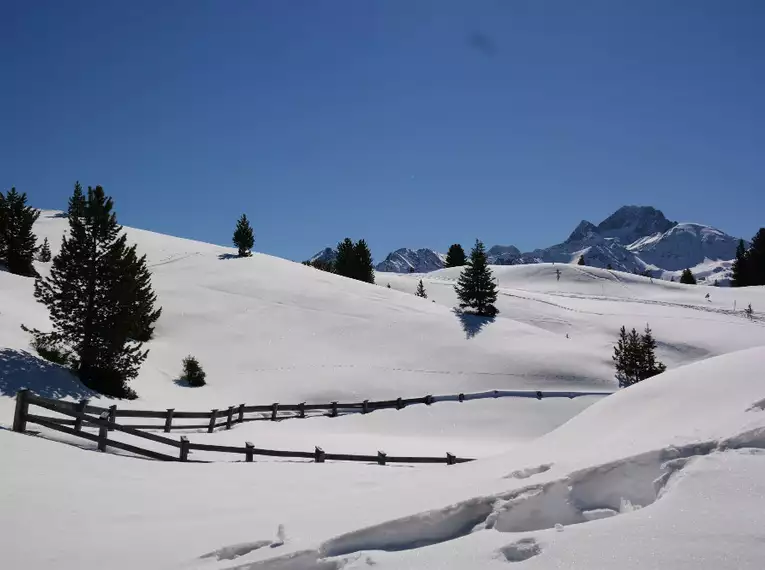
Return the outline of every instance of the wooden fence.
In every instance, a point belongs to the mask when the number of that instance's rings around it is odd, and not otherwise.
[[[244,422],[268,420],[275,421],[307,417],[317,412],[330,417],[355,413],[366,414],[376,410],[391,409],[400,410],[413,405],[430,405],[440,402],[462,402],[475,400],[510,397],[535,399],[566,398],[571,399],[584,396],[606,396],[611,392],[567,392],[563,391],[501,390],[494,390],[485,392],[434,396],[428,395],[418,398],[398,398],[394,400],[374,401],[365,400],[357,403],[340,403],[336,401],[325,404],[290,404],[248,405],[242,404],[222,409],[213,409],[207,412],[177,411],[171,408],[164,410],[145,410],[119,409],[115,404],[107,408],[90,405],[89,400],[83,400],[76,404],[51,400],[72,412],[94,415],[98,417],[105,413],[112,424],[119,418],[131,419],[136,418],[163,420],[161,423],[123,423],[124,427],[145,430],[161,430],[168,433],[172,430],[192,430],[205,429],[209,434],[219,428],[230,429],[233,425]],[[75,420],[69,420],[67,424],[74,424]],[[205,420],[200,423],[193,420]]]
[[[312,459],[317,463],[328,461],[374,462],[381,465],[389,463],[442,463],[450,465],[473,460],[466,458],[460,458],[448,453],[443,457],[389,456],[380,450],[376,455],[366,455],[327,453],[318,446],[311,452],[277,450],[256,448],[249,441],[242,447],[192,443],[184,435],[178,440],[144,431],[139,427],[122,425],[116,422],[118,414],[115,406],[105,409],[91,406],[85,401],[73,403],[49,399],[35,395],[24,389],[17,392],[13,430],[24,434],[28,423],[38,424],[49,429],[95,442],[99,451],[105,451],[110,447],[158,460],[171,461],[189,461],[189,453],[194,450],[245,455],[245,462],[252,462],[255,455],[278,457]],[[143,448],[107,437],[110,431],[116,431],[177,449],[174,455]],[[71,419],[43,416],[29,413],[30,406],[36,406],[66,416]],[[141,415],[134,410],[123,410],[125,417],[158,417]],[[97,434],[82,430],[84,424],[98,428]],[[174,416],[169,414],[166,418],[166,431]],[[199,413],[188,413],[185,417],[195,418],[200,417]],[[230,428],[232,415],[229,408],[227,421]],[[216,414],[211,416],[211,425],[215,420]],[[98,416],[88,415],[97,412]],[[145,414],[154,412],[139,412]]]

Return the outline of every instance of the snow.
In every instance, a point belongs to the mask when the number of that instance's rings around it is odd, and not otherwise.
[[[609,355],[619,326],[652,327],[668,372],[604,398],[549,399],[507,398],[439,402],[432,405],[329,418],[246,423],[214,434],[189,432],[191,441],[311,451],[316,444],[328,452],[442,455],[447,451],[478,460],[461,465],[378,465],[259,459],[250,465],[225,456],[206,464],[165,463],[94,451],[81,441],[69,446],[34,424],[41,437],[10,432],[16,390],[24,386],[49,397],[96,398],[63,369],[35,358],[19,325],[48,328],[47,312],[32,298],[32,280],[0,272],[0,429],[3,468],[0,472],[0,566],[11,568],[357,569],[362,568],[501,568],[519,562],[530,568],[678,568],[683,569],[760,568],[765,544],[765,383],[760,372],[765,358],[765,288],[708,289],[593,268],[554,264],[491,267],[500,287],[497,318],[485,321],[452,312],[458,267],[422,274],[378,276],[378,286],[363,284],[263,254],[234,260],[231,249],[128,228],[128,238],[147,254],[163,313],[139,378],[133,384],[141,399],[117,404],[121,407],[200,410],[247,404],[347,401],[503,390],[616,391]],[[175,384],[182,358],[191,352],[207,370],[209,385],[195,390]],[[45,211],[34,229],[57,250],[66,221]],[[422,278],[429,299],[411,294]],[[751,321],[741,312],[750,302],[756,313]]]

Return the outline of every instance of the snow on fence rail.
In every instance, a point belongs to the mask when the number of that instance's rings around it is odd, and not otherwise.
[[[26,432],[27,423],[34,423],[55,431],[96,442],[99,451],[104,451],[110,447],[158,460],[189,462],[189,452],[194,450],[245,455],[245,462],[252,462],[255,455],[311,459],[320,464],[328,460],[339,461],[375,462],[381,465],[388,463],[444,463],[448,465],[472,461],[468,458],[459,458],[448,452],[444,457],[391,456],[381,451],[374,455],[328,453],[316,446],[313,452],[261,449],[248,442],[242,447],[192,443],[184,435],[178,440],[148,432],[134,426],[127,426],[116,423],[115,406],[101,411],[99,416],[92,416],[87,413],[102,410],[83,401],[77,404],[44,398],[30,393],[27,388],[17,392],[13,430],[20,433]],[[109,431],[116,431],[178,449],[177,455],[171,455],[108,438]],[[31,404],[74,419],[67,419],[29,414]],[[98,427],[98,435],[82,430],[83,424]],[[147,417],[129,413],[127,417]]]
[[[118,409],[116,405],[107,407],[92,406],[87,399],[77,403],[55,401],[61,406],[78,413],[100,415],[106,412],[110,422],[115,422],[117,418],[143,418],[165,420],[161,423],[144,424],[122,424],[135,429],[162,430],[167,433],[173,430],[206,429],[209,434],[219,428],[231,429],[234,424],[250,421],[270,420],[274,421],[308,417],[313,412],[326,412],[330,418],[351,413],[369,413],[376,410],[389,409],[400,410],[408,406],[421,404],[428,405],[440,402],[458,402],[505,397],[527,398],[540,400],[551,398],[572,398],[584,396],[607,396],[612,392],[580,392],[558,391],[508,390],[493,390],[483,392],[433,396],[429,395],[418,398],[398,398],[394,400],[374,401],[365,400],[357,403],[340,403],[336,401],[325,404],[308,404],[304,402],[297,404],[244,405],[230,406],[226,409],[216,409],[206,412],[177,411],[173,409],[159,410],[142,410]],[[178,420],[206,420],[202,423],[179,423]]]

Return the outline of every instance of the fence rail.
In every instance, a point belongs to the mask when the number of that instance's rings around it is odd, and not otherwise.
[[[105,451],[110,447],[153,459],[167,461],[189,461],[189,452],[194,451],[216,452],[245,455],[245,462],[252,462],[255,455],[277,457],[312,459],[316,462],[335,461],[374,462],[384,466],[388,463],[438,463],[450,465],[473,460],[468,458],[459,458],[448,452],[442,457],[419,457],[389,456],[380,450],[376,455],[366,455],[327,453],[318,446],[311,452],[266,449],[256,448],[249,441],[242,447],[195,443],[191,442],[185,435],[178,440],[145,431],[136,426],[128,426],[117,423],[116,407],[102,408],[91,406],[85,400],[77,404],[44,398],[33,394],[27,388],[17,392],[13,431],[24,433],[29,422],[52,430],[95,442],[99,451]],[[173,447],[178,450],[175,456],[108,438],[109,431],[118,431],[138,438]],[[31,405],[54,412],[72,419],[44,416],[28,413]],[[99,428],[97,434],[82,430],[83,424]],[[211,417],[211,426],[216,417],[214,413]],[[231,413],[229,412],[228,419],[230,424]],[[131,415],[127,417],[146,417]],[[89,415],[98,412],[98,416]]]
[[[78,403],[56,401],[61,408],[74,412],[99,416],[106,412],[110,421],[115,422],[117,418],[136,419],[160,419],[163,423],[154,423],[122,424],[128,427],[145,430],[161,430],[168,433],[174,430],[193,430],[206,429],[209,434],[219,428],[230,429],[236,424],[252,421],[277,421],[310,417],[310,412],[323,412],[330,417],[336,417],[353,413],[367,414],[377,410],[390,409],[400,410],[413,405],[430,405],[441,402],[457,402],[510,397],[536,399],[566,398],[570,399],[587,396],[607,396],[612,392],[584,392],[517,390],[493,390],[476,393],[464,393],[438,396],[428,395],[418,398],[398,398],[393,400],[373,401],[366,400],[354,403],[333,402],[324,404],[308,404],[304,402],[299,404],[239,405],[205,412],[189,411],[177,411],[172,408],[164,410],[147,410],[119,409],[114,405],[107,408],[91,405],[86,399]],[[177,420],[207,420],[202,423],[185,423]]]

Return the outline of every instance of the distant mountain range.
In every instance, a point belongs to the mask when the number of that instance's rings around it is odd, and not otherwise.
[[[545,248],[523,253],[513,245],[495,245],[487,250],[489,263],[495,265],[509,265],[547,262],[564,263],[576,263],[582,255],[587,265],[598,267],[610,267],[615,270],[645,273],[665,279],[676,278],[683,269],[691,267],[702,281],[717,281],[723,285],[728,283],[731,264],[739,239],[707,225],[692,223],[680,223],[668,220],[661,211],[649,206],[623,206],[597,225],[585,220],[581,221],[564,242]],[[427,248],[416,249],[402,248],[391,253],[375,267],[378,272],[423,273],[443,268],[446,255]],[[312,259],[333,260],[335,253],[330,247],[316,254]]]

